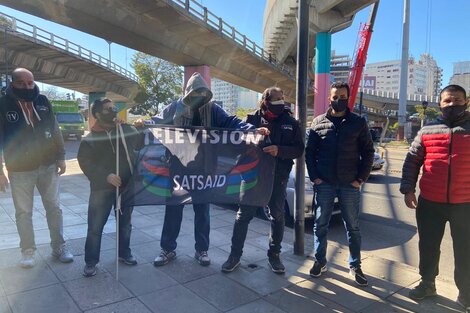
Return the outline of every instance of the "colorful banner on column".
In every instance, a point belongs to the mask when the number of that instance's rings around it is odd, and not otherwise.
[[[265,143],[264,136],[253,131],[217,129],[162,127],[153,127],[145,130],[145,145],[140,151],[135,165],[133,178],[124,191],[122,197],[122,207],[158,204],[174,205],[191,203],[242,204],[257,206],[266,206],[271,195],[275,161],[273,157],[261,150]]]

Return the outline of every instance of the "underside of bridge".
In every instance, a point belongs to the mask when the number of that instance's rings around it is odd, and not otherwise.
[[[119,102],[125,102],[131,104],[138,90],[138,84],[128,78],[113,72],[106,68],[80,58],[74,55],[20,33],[8,30],[0,26],[1,33],[0,40],[0,73],[9,74],[14,68],[21,67],[30,69],[35,74],[35,80],[41,82],[77,91],[86,94],[97,92],[107,91],[107,96],[113,100]]]

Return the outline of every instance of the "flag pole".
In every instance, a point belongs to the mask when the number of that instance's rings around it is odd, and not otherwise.
[[[116,187],[116,198],[115,211],[116,233],[116,258],[115,262],[116,270],[116,280],[119,281],[119,221],[121,209],[120,207],[121,203],[120,202],[119,187]],[[119,131],[120,131],[118,122],[117,124],[116,122],[116,175],[119,176]]]

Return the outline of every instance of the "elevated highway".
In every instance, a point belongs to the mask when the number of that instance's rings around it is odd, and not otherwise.
[[[0,4],[50,20],[164,59],[183,66],[209,65],[212,75],[229,82],[260,92],[269,86],[276,85],[282,88],[285,92],[287,100],[291,101],[295,100],[295,68],[284,63],[285,59],[275,57],[267,50],[261,47],[194,0],[110,0],[106,1],[82,0],[0,0]],[[335,5],[328,5],[329,0],[324,0],[319,8],[312,7],[315,25],[333,16],[340,16],[347,13],[346,19],[352,20],[354,13],[372,1],[333,1]],[[337,25],[336,31],[349,25]],[[295,3],[295,1],[284,0],[277,2]],[[312,87],[310,96],[314,96]],[[328,23],[333,28],[335,23]]]
[[[24,67],[30,69],[34,74],[37,81],[73,90],[87,94],[106,91],[106,96],[117,102],[124,102],[131,106],[138,91],[137,76],[107,59],[103,58],[90,50],[40,28],[7,15],[1,13],[0,16],[4,22],[0,24],[0,72],[9,74],[15,67]]]

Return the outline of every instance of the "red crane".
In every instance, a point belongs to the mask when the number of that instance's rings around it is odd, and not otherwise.
[[[373,26],[375,22],[375,18],[377,13],[379,1],[372,4],[371,11],[369,18],[369,22],[366,24],[361,23],[357,41],[356,45],[355,54],[353,58],[354,62],[350,72],[349,78],[350,94],[349,101],[348,105],[350,110],[353,111],[357,93],[362,77],[363,70],[366,63],[367,58],[367,54],[373,30]]]

